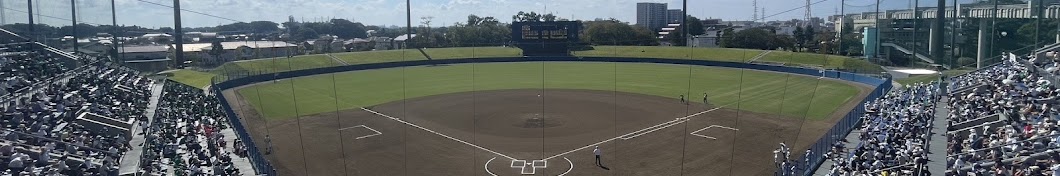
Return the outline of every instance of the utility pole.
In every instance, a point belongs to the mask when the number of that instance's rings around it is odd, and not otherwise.
[[[119,58],[121,52],[118,50],[119,46],[119,45],[123,43],[119,41],[118,37],[118,33],[119,29],[116,22],[116,11],[115,0],[111,0],[112,22],[112,33],[111,31],[112,39],[112,45],[115,52],[112,56],[112,60],[115,62],[120,63],[122,63],[118,61],[124,61],[124,59],[123,58]]]
[[[412,48],[409,46],[409,42],[410,44],[412,38],[411,33],[412,35],[411,18],[411,11],[410,0],[406,0],[406,4],[407,20],[407,37],[405,41],[406,48]]]
[[[181,16],[180,5],[179,0],[173,0],[174,22],[174,34],[172,35],[174,38],[174,54],[175,58],[174,59],[177,63],[178,68],[184,68],[183,45],[182,37],[183,37]]]
[[[72,51],[75,55],[79,51],[78,48],[77,26],[76,5],[76,0],[70,0],[71,6],[71,12],[72,30],[71,35],[73,38],[73,51]]]
[[[840,55],[847,55],[844,52],[843,40],[842,38],[845,32],[849,32],[845,30],[846,26],[845,19],[845,0],[841,0],[841,4],[838,12],[837,15],[839,22],[836,24],[840,27],[839,32],[839,33],[836,38],[838,47],[836,53]]]
[[[29,37],[28,37],[30,42],[34,42],[36,37],[34,34],[35,29],[35,25],[33,17],[33,11],[32,0],[27,0],[27,7],[28,15],[27,13],[28,18],[29,30],[28,28]],[[32,50],[34,45],[30,45]]]
[[[881,17],[880,12],[880,4],[881,0],[876,0],[874,18],[874,24],[875,32],[874,30],[875,36],[875,41],[873,46],[875,51],[873,54],[875,58],[879,58],[880,40],[879,41],[880,37],[879,38],[881,28],[880,27],[880,20],[879,18]]]
[[[1035,50],[1039,49],[1040,47],[1040,42],[1038,41],[1041,37],[1040,32],[1041,20],[1043,13],[1043,0],[1035,0],[1034,7],[1032,7],[1034,11],[1035,21],[1036,21],[1035,28],[1034,49]]]
[[[4,1],[0,1],[0,25],[2,25],[6,24],[6,9],[4,5]]]

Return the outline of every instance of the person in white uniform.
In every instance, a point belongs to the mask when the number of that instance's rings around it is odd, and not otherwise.
[[[595,146],[595,150],[594,148],[593,152],[595,156],[597,166],[603,167],[601,160],[601,156],[602,152],[600,148],[599,150],[599,146]]]

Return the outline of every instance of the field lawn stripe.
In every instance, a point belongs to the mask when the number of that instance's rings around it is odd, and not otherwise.
[[[418,128],[425,131],[430,132],[443,137],[477,148],[512,160],[516,160],[516,158],[511,157],[494,151],[474,144],[443,134],[434,131],[420,126],[400,119],[384,114],[362,107],[361,108],[362,110],[384,117],[391,119],[404,124]]]
[[[541,160],[548,160],[578,151],[594,146],[619,139],[623,138],[625,136],[634,135],[632,134],[640,133],[638,136],[653,132],[657,130],[667,128],[674,125],[686,122],[692,120],[692,118],[705,113],[714,111],[733,104],[734,103],[732,103],[725,105],[713,108],[714,109],[707,110],[673,120],[662,123],[649,127],[612,138],[578,148],[565,152],[546,158]],[[664,127],[658,127],[662,125]],[[644,132],[648,129],[649,131]]]
[[[779,106],[784,101],[768,101],[760,103],[753,103],[760,100],[767,100],[781,98],[776,96],[784,94],[785,89],[789,89],[789,85],[785,85],[781,86],[759,87],[763,90],[754,90],[758,96],[749,97],[739,101],[744,102],[750,104],[753,106],[761,106],[770,107]],[[769,85],[776,83],[789,82],[784,80],[788,78],[779,77],[770,82]],[[782,108],[780,111],[770,114],[774,114],[784,116]],[[791,84],[798,85],[803,83],[797,81],[794,83],[788,83]],[[762,111],[771,112],[776,110],[772,109],[766,110],[763,109]],[[805,84],[810,85],[808,80]],[[810,91],[801,91],[805,93]]]

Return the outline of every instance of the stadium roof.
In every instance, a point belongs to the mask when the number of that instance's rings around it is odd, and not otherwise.
[[[167,46],[157,45],[150,45],[148,46],[124,46],[119,50],[123,53],[138,53],[157,52],[165,52],[169,51]]]
[[[409,38],[410,38],[408,34],[404,34],[404,35],[397,36],[397,37],[392,40],[394,41],[404,41],[408,39]],[[416,34],[411,34],[412,38],[416,37],[418,35]]]
[[[252,48],[267,48],[290,47],[294,47],[298,45],[291,44],[281,41],[236,41],[234,42],[221,42],[222,47],[227,50],[231,49],[235,49],[240,47],[245,46]],[[212,48],[212,43],[194,43],[192,44],[184,44],[182,48],[184,52],[194,52],[208,50]]]

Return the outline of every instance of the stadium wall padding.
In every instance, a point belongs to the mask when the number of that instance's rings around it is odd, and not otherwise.
[[[745,63],[679,59],[637,58],[619,57],[500,57],[496,58],[476,58],[433,60],[423,60],[377,63],[352,65],[318,68],[265,74],[251,75],[244,73],[237,73],[229,76],[229,80],[212,80],[211,90],[220,100],[224,111],[233,125],[238,137],[249,146],[255,146],[245,128],[226,100],[221,91],[255,83],[283,79],[315,75],[354,71],[403,67],[454,64],[484,63],[527,62],[600,62],[672,64],[737,68],[787,73],[811,76],[819,76],[863,84],[873,87],[872,92],[853,109],[849,112],[813,144],[809,148],[812,152],[811,158],[807,159],[801,156],[797,161],[802,175],[811,175],[815,169],[824,161],[823,153],[827,152],[836,142],[846,137],[848,133],[861,123],[861,117],[865,112],[864,108],[865,103],[876,99],[886,94],[892,87],[890,78],[878,78],[870,76],[846,72],[826,70]],[[264,158],[255,147],[250,147],[251,158],[256,171],[260,174],[275,175],[271,166]]]

